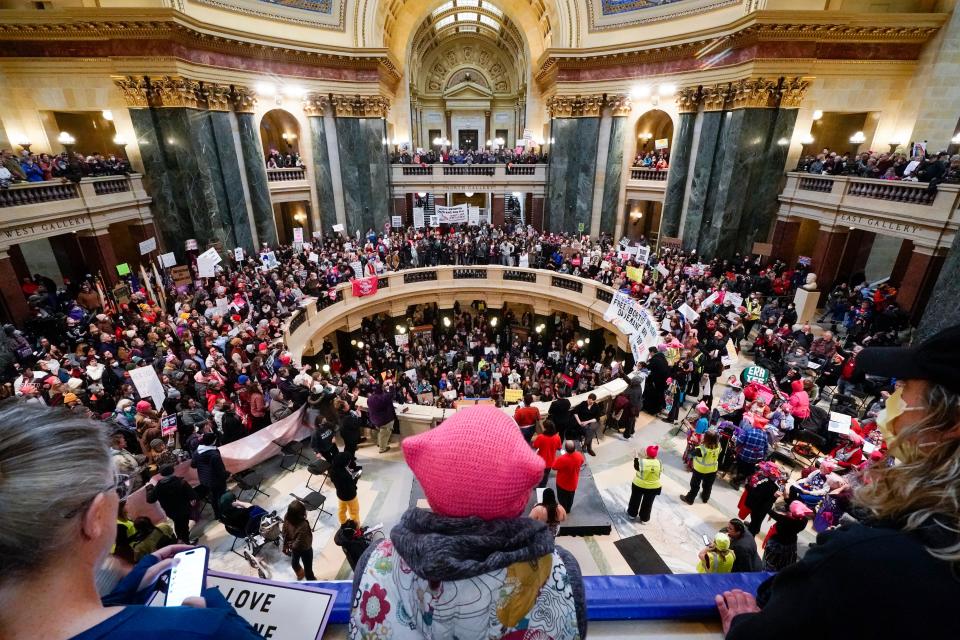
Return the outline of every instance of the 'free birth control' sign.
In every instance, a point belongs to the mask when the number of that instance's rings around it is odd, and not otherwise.
[[[226,599],[234,608],[263,638],[273,640],[320,640],[327,625],[336,595],[334,591],[310,586],[281,583],[207,570],[207,587],[218,587]]]

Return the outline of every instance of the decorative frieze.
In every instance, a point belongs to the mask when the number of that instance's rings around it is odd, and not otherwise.
[[[332,95],[330,99],[330,103],[334,110],[334,116],[339,117],[370,118],[386,118],[389,110],[389,101],[383,96],[354,96]]]
[[[547,100],[547,108],[552,118],[600,117],[605,102],[602,94],[584,96],[554,96]]]

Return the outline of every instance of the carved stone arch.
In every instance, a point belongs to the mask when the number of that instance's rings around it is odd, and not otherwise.
[[[469,82],[491,89],[493,88],[485,73],[481,70],[471,65],[464,65],[452,72],[447,79],[443,88],[447,89],[460,83]]]

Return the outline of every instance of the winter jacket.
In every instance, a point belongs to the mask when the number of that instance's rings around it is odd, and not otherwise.
[[[803,388],[803,382],[800,380],[796,380],[791,383],[792,392],[788,401],[791,408],[791,414],[797,419],[802,420],[810,416],[809,399],[808,395]]]
[[[380,427],[393,422],[396,417],[392,394],[387,392],[382,392],[369,395],[367,401],[367,406],[370,423],[375,427]]]
[[[220,493],[225,492],[227,480],[230,475],[225,468],[220,452],[216,447],[201,444],[192,458],[191,466],[196,468],[200,484]]]
[[[422,638],[499,638],[542,637],[557,640],[578,640],[587,636],[584,586],[579,566],[571,554],[557,546],[546,524],[523,517],[485,521],[477,517],[459,518],[441,516],[425,509],[409,509],[391,532],[390,538],[370,547],[357,564],[354,577],[354,601],[349,630],[349,638],[389,637],[395,640],[418,640]]]

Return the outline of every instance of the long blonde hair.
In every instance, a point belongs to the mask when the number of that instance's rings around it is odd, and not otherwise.
[[[928,551],[936,558],[950,562],[960,562],[960,438],[942,439],[944,434],[960,425],[960,395],[936,384],[931,384],[927,396],[928,413],[924,419],[901,429],[897,440],[919,444],[924,453],[913,460],[892,466],[878,465],[869,468],[866,473],[866,483],[855,492],[855,501],[870,510],[877,518],[899,522],[908,531],[934,526],[952,535],[954,543],[941,547],[928,547]]]

